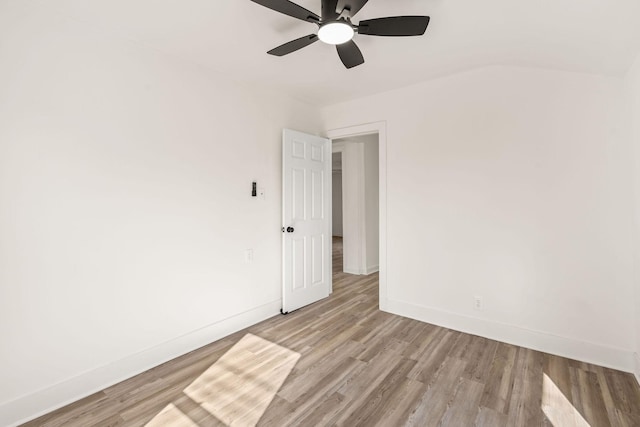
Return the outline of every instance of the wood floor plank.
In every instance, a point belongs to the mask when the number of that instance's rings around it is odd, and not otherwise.
[[[467,366],[465,372],[465,377],[474,381],[485,383],[488,377],[491,364],[499,344],[497,341],[490,340],[476,336],[473,336],[471,341],[468,347],[469,351],[460,358],[467,361]]]
[[[480,404],[499,413],[507,414],[514,382],[514,371],[518,348],[508,344],[500,343],[497,348],[493,358],[488,377]]]
[[[337,349],[334,353],[323,359],[321,359],[314,365],[309,367],[308,369],[293,376],[286,382],[278,393],[278,395],[291,402],[295,401],[299,396],[317,387],[318,383],[332,373],[343,369],[345,364],[350,364],[353,362],[348,358],[341,357],[346,353],[350,353],[349,348],[356,348],[359,344],[352,341],[347,341],[347,343]]]
[[[466,367],[466,362],[460,359],[446,357],[444,361],[422,397],[407,420],[405,425],[410,426],[438,426],[448,407],[458,385],[462,380],[462,376]]]
[[[478,415],[473,425],[476,427],[507,427],[508,417],[504,414],[489,408],[485,407],[480,407]]]
[[[604,373],[605,379],[612,396],[616,408],[625,413],[636,415],[640,415],[640,389],[632,374],[624,374],[611,370],[605,370]]]
[[[542,410],[543,368],[543,354],[530,349],[520,348],[518,352],[517,371],[519,375],[516,375],[509,405],[509,425],[536,425],[541,424],[545,416]]]
[[[420,354],[409,357],[418,362],[412,371],[409,375],[410,378],[429,384],[433,377],[447,357],[460,335],[460,333],[451,330],[443,329],[439,333],[435,335],[429,344]]]
[[[625,424],[622,420],[616,408],[610,391],[606,380],[605,373],[605,368],[597,367],[596,373],[602,394],[602,396],[609,420],[614,427],[624,426]]]
[[[553,355],[544,355],[544,372],[566,398],[571,401],[573,400],[573,391],[571,370],[576,370],[567,359]]]
[[[242,385],[255,382],[255,386],[276,393],[256,423],[261,426],[440,426],[539,426],[552,427],[581,425],[623,427],[640,427],[640,387],[630,374],[478,337],[379,311],[378,306],[378,274],[355,276],[341,272],[341,239],[336,239],[333,258],[334,292],[330,297],[284,316],[279,315],[185,355],[30,422],[25,426],[66,427],[136,427],[148,425],[214,427],[224,425],[211,408],[185,392],[198,386],[206,389],[205,397],[220,398],[222,413],[231,411],[238,422],[253,425],[259,413],[249,423],[240,412],[256,406],[249,394],[238,392]],[[271,383],[271,379],[283,377],[278,357],[261,352],[259,342],[277,344],[284,354],[297,354],[299,358],[280,387]],[[229,363],[228,356],[234,347],[250,334],[260,338],[247,344],[247,350],[255,355],[239,354]],[[215,364],[221,361],[232,371],[213,375]],[[226,405],[232,401],[242,405],[235,409]],[[233,376],[242,374],[244,380],[233,381]]]
[[[369,426],[374,425],[383,415],[387,411],[396,403],[393,397],[402,385],[408,373],[415,365],[416,361],[409,359],[402,359],[386,377],[364,398],[360,406],[352,405],[349,409],[349,415],[343,424],[350,426],[354,426],[358,425]]]
[[[337,392],[320,400],[319,404],[310,412],[308,416],[304,417],[304,423],[295,425],[322,426],[332,426],[337,424],[336,420],[340,414],[351,404],[351,400],[347,397]]]
[[[36,420],[23,424],[23,427],[34,427],[42,425],[45,425],[49,427],[58,427],[70,422],[78,418],[82,418],[93,408],[101,404],[101,402],[109,402],[108,398],[102,390],[101,392],[95,393],[83,399],[73,403],[61,409],[48,414],[36,419]]]
[[[480,409],[479,403],[481,399],[484,387],[482,383],[463,378],[458,385],[453,398],[441,422],[441,426],[452,426],[450,427],[472,425],[479,415]]]
[[[353,381],[345,385],[338,390],[342,394],[351,397],[353,400],[366,398],[369,393],[381,382],[388,373],[394,369],[404,348],[407,344],[400,341],[395,341],[390,346],[386,347],[369,362],[367,364],[366,369],[377,373],[376,377],[361,375]]]
[[[379,417],[375,423],[369,425],[375,425],[380,427],[405,425],[407,421],[417,406],[420,399],[425,393],[427,389],[426,385],[420,382],[405,378],[400,385],[383,405],[380,410],[376,410]]]
[[[640,416],[635,414],[631,414],[615,409],[615,417],[612,421],[613,426],[626,427],[636,427],[640,426]]]
[[[590,371],[585,371],[581,369],[571,368],[571,377],[577,386],[573,388],[572,398],[568,398],[569,401],[591,426],[611,427],[611,423],[606,409],[601,389],[598,380],[597,373]]]
[[[315,383],[313,388],[299,395],[294,401],[289,404],[289,411],[274,411],[272,407],[267,410],[260,423],[268,425],[302,425],[308,417],[318,417],[314,413],[316,407],[324,401],[327,397],[336,394],[338,389],[344,385],[349,383],[355,378],[359,377],[366,366],[364,362],[351,358],[347,358],[332,372],[326,373],[321,380]],[[340,399],[341,402],[349,401],[349,399]]]

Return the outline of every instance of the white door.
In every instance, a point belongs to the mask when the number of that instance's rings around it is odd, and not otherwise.
[[[330,179],[331,175],[331,148],[329,139],[323,138],[285,129],[283,133],[283,297],[283,313],[287,313],[327,297],[331,291],[331,263],[332,237],[330,229],[331,221]]]

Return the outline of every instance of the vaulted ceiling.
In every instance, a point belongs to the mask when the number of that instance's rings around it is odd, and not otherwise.
[[[431,22],[425,36],[413,38],[387,38],[356,35],[355,39],[365,56],[366,64],[347,71],[338,59],[334,47],[318,43],[282,58],[267,55],[266,51],[285,42],[318,31],[315,25],[282,15],[247,0],[0,0],[0,15],[17,16],[31,13],[68,18],[86,23],[113,36],[168,53],[184,60],[200,64],[236,80],[270,87],[317,105],[323,105],[383,91],[474,68],[497,64],[538,67],[622,77],[640,50],[640,0],[370,0],[354,20],[397,15],[430,15]],[[299,5],[318,13],[320,9],[320,0],[297,0]]]

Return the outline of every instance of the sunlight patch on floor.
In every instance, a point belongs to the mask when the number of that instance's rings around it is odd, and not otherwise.
[[[181,411],[173,404],[169,404],[155,417],[150,422],[146,424],[146,427],[180,426],[181,427],[200,427],[194,421]]]
[[[542,409],[545,414],[554,427],[590,427],[590,424],[586,421],[575,407],[571,403],[557,386],[545,373],[544,373],[542,389]]]
[[[298,361],[300,354],[252,334],[247,334],[218,360],[184,390],[184,394],[218,420],[229,426],[255,426]],[[146,427],[169,426],[181,426],[190,427],[198,425],[171,403],[149,423]],[[182,416],[188,418],[186,424]]]

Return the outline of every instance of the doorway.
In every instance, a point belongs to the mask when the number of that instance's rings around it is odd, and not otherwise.
[[[370,247],[369,254],[376,252],[374,246],[378,248],[378,265],[366,261],[367,248],[361,243],[356,245],[357,250],[348,251],[355,255],[350,258],[345,256],[351,239],[344,232],[350,229],[361,237],[366,234],[366,222],[358,220],[350,221],[355,227],[345,226],[348,215],[362,215],[366,208],[364,191],[356,192],[352,198],[343,193],[343,249],[343,255],[338,254],[340,260],[355,260],[354,274],[366,274],[378,269],[378,274],[371,277],[378,282],[379,309],[386,312],[390,309],[387,294],[387,248],[386,122],[376,122],[338,129],[328,130],[326,139],[311,135],[285,129],[283,136],[283,301],[282,313],[287,312],[319,300],[331,293],[333,289],[333,281],[340,282],[349,273],[343,273],[333,276],[330,261],[332,257],[332,182],[332,141],[356,138],[369,135],[377,135],[378,149],[375,153],[378,157],[378,245],[373,245],[374,239],[369,239]],[[308,218],[323,225],[323,231],[310,236],[304,235],[308,231],[305,222]],[[347,155],[343,152],[341,160],[343,176],[346,169],[351,169],[349,159],[360,158]],[[342,189],[346,191],[347,181],[362,186],[365,180],[348,180],[342,177]],[[301,303],[293,303],[294,295],[300,295],[313,293]],[[364,170],[364,160],[354,162],[355,169]],[[358,147],[364,153],[363,143],[344,147]],[[354,203],[359,207],[352,210],[345,202]],[[343,262],[343,272],[351,267]],[[314,169],[322,163],[322,171]],[[313,264],[314,259],[326,261]],[[369,221],[369,226],[376,223]]]
[[[361,135],[332,139],[332,257],[334,274],[340,272],[357,275],[369,275],[379,271],[379,136],[377,132]]]
[[[378,167],[379,179],[378,183],[379,197],[379,274],[378,278],[379,284],[379,309],[385,311],[389,311],[389,306],[387,294],[387,172],[386,163],[387,141],[387,125],[385,121],[380,121],[329,130],[326,135],[331,141],[364,135],[374,134],[378,134],[378,154],[379,160]]]

